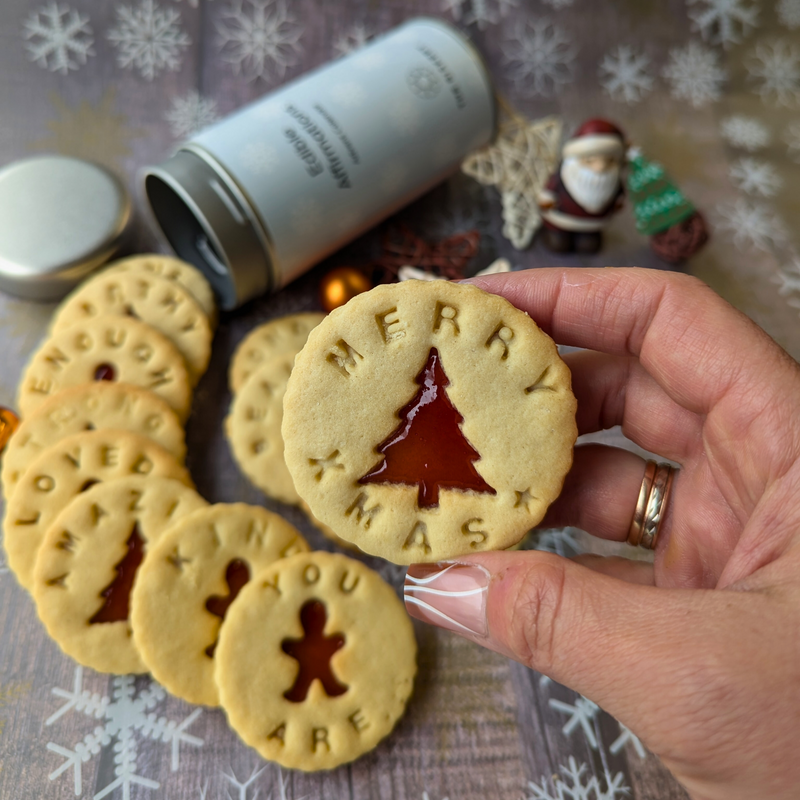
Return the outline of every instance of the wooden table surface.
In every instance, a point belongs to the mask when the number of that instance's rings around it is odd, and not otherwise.
[[[618,0],[341,0],[130,0],[4,0],[0,28],[0,165],[38,153],[55,152],[94,159],[112,168],[133,191],[137,169],[162,160],[196,125],[217,119],[284,82],[415,15],[437,16],[461,27],[484,53],[503,98],[528,118],[560,114],[568,133],[590,115],[616,120],[649,157],[660,161],[707,218],[713,241],[684,268],[705,280],[762,326],[796,358],[800,353],[800,264],[797,235],[789,226],[800,213],[800,6],[791,0],[770,4],[742,0],[727,11],[721,0]],[[387,741],[355,763],[325,774],[289,773],[263,761],[230,731],[220,710],[199,709],[166,695],[146,677],[111,677],[80,668],[46,636],[27,595],[0,561],[0,799],[94,798],[319,799],[476,800],[485,797],[594,800],[663,800],[687,796],[654,757],[612,717],[567,688],[445,632],[418,625],[419,675],[407,713]],[[221,318],[209,371],[198,386],[188,430],[189,465],[199,491],[209,500],[258,502],[287,516],[316,547],[331,549],[298,510],[267,500],[242,477],[232,460],[221,426],[230,400],[225,378],[230,355],[247,331],[264,320],[295,311],[318,309],[319,279],[334,266],[369,264],[379,253],[384,225],[348,246],[274,297],[261,299]],[[468,267],[470,273],[505,255],[517,269],[555,264],[664,267],[634,228],[630,205],[612,222],[602,254],[587,258],[551,256],[539,242],[519,253],[502,236],[498,193],[458,174],[385,224],[403,222],[424,239],[438,239],[469,229],[481,233],[480,251]],[[53,307],[0,295],[0,404],[12,406],[22,367],[44,332]],[[257,13],[283,17],[278,58],[245,65],[227,48],[219,33],[222,22],[246,33]],[[542,533],[532,544],[568,554],[601,546],[581,531],[567,530]],[[131,62],[129,45],[149,15],[163,24],[145,59]],[[126,252],[158,248],[136,201],[137,214]],[[366,559],[398,588],[404,570]],[[602,437],[629,447],[617,430]]]

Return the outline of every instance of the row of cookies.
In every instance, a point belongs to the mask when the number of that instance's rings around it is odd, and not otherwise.
[[[318,312],[301,312],[273,319],[253,329],[236,348],[229,370],[229,387],[233,396],[228,415],[225,421],[225,431],[234,459],[245,476],[267,496],[285,503],[301,507],[313,525],[335,544],[350,550],[356,549],[314,516],[295,488],[284,459],[284,446],[281,430],[283,415],[283,399],[296,356],[302,349],[310,333],[324,319],[325,314]]]
[[[183,464],[186,451],[182,424],[189,412],[193,382],[182,351],[192,349],[201,354],[194,367],[197,378],[206,367],[210,352],[213,293],[198,269],[167,256],[144,255],[118,261],[77,288],[56,310],[48,336],[31,358],[19,385],[18,402],[23,422],[8,442],[0,475],[5,498],[4,541],[9,565],[23,587],[30,589],[36,554],[49,524],[67,502],[94,482],[132,474],[172,477],[191,483]],[[146,317],[156,324],[159,317],[173,320],[158,327],[141,320]],[[194,292],[205,305],[193,299]]]
[[[82,284],[66,298],[55,311],[47,337],[30,359],[19,387],[18,408],[24,419],[48,398],[67,387],[100,380],[125,382],[151,390],[163,398],[184,422],[189,413],[192,389],[208,366],[216,311],[209,283],[197,269],[175,258],[157,255],[140,255],[116,262]]]
[[[33,594],[41,620],[64,651],[81,663],[102,671],[121,673],[148,671],[173,694],[191,702],[223,707],[231,725],[246,743],[285,767],[307,770],[328,769],[357,758],[387,736],[402,713],[414,683],[416,646],[410,622],[392,588],[361,563],[340,555],[312,551],[291,524],[263,508],[238,503],[210,505],[179,480],[136,476],[101,483],[76,496],[51,523],[40,548],[33,574]]]

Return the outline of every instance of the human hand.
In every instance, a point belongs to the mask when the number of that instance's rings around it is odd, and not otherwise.
[[[666,764],[695,800],[795,800],[800,794],[800,760],[795,756],[800,717],[800,366],[758,327],[696,279],[674,273],[626,268],[622,269],[538,269],[470,280],[526,311],[558,343],[592,349],[566,355],[578,403],[577,422],[580,434],[622,425],[623,433],[642,447],[680,464],[657,542],[654,564],[584,555],[570,560],[542,552],[494,552],[466,556],[441,565],[411,565],[408,574],[443,592],[425,595],[445,616],[430,614],[408,602],[410,614],[457,632],[545,674],[593,700],[627,726]],[[631,452],[599,445],[578,446],[560,498],[550,507],[542,526],[574,525],[604,539],[626,541],[646,462]]]

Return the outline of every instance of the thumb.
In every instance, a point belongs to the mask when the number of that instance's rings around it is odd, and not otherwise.
[[[410,565],[404,589],[406,608],[413,617],[455,632],[518,661],[587,696],[632,729],[649,728],[653,717],[660,717],[683,674],[694,685],[704,683],[702,662],[708,659],[708,669],[715,669],[714,626],[720,622],[712,590],[673,590],[633,584],[596,571],[551,553],[529,552],[494,552],[461,558],[456,562]]]

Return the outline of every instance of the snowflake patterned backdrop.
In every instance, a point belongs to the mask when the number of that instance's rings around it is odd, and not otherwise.
[[[369,104],[359,81],[387,66],[381,55],[361,48],[414,12],[439,18],[466,33],[485,56],[504,104],[531,120],[556,115],[564,137],[591,115],[614,120],[646,155],[662,164],[707,219],[712,241],[688,267],[748,313],[796,357],[800,354],[800,234],[795,223],[800,182],[800,0],[678,0],[633,13],[631,3],[582,0],[421,0],[407,6],[395,0],[80,0],[5,0],[0,70],[0,164],[48,151],[97,160],[136,187],[138,169],[161,160],[184,139],[272,89],[331,59],[354,55],[354,78],[332,87],[328,103],[341,115],[366,113]],[[421,672],[409,711],[387,743],[353,765],[319,777],[282,772],[239,742],[218,710],[196,708],[172,699],[147,677],[102,677],[74,665],[45,638],[29,599],[17,587],[0,550],[0,642],[0,680],[0,796],[126,800],[357,800],[374,796],[406,800],[598,800],[679,798],[682,792],[634,734],[590,699],[450,635],[418,627]],[[432,242],[473,229],[481,234],[478,269],[502,255],[518,268],[553,264],[637,264],[664,268],[635,230],[629,206],[612,222],[607,249],[593,260],[553,256],[537,241],[518,251],[504,235],[504,214],[519,199],[459,174],[398,217]],[[16,376],[47,325],[50,309],[0,297],[0,403],[13,405]],[[265,502],[240,480],[220,435],[195,420],[193,473],[211,500]],[[259,320],[316,306],[315,279],[302,278],[272,299],[258,301],[222,323],[215,345],[216,367],[223,372],[233,346]],[[613,552],[581,531],[570,528],[537,532],[525,545],[567,557],[582,551]],[[242,153],[249,170],[267,180],[277,171],[278,153],[268,142],[252,141]],[[321,267],[366,264],[380,251],[382,227]],[[202,386],[197,414],[216,421],[229,400],[222,387]],[[389,192],[404,184],[410,171],[400,155],[373,179]],[[311,232],[328,210],[310,201],[291,217],[298,231]],[[399,101],[391,112],[400,130],[413,133],[421,122],[414,104]],[[420,100],[440,89],[434,72],[419,71],[409,87]],[[396,589],[403,583],[404,569],[370,561]],[[158,243],[140,222],[130,246],[149,250]],[[352,223],[352,210],[345,202],[336,212],[344,227]],[[618,431],[604,434],[603,442],[631,446]],[[445,137],[431,144],[432,157],[453,144]],[[515,241],[529,244],[533,224]],[[517,151],[500,153],[513,162]]]

